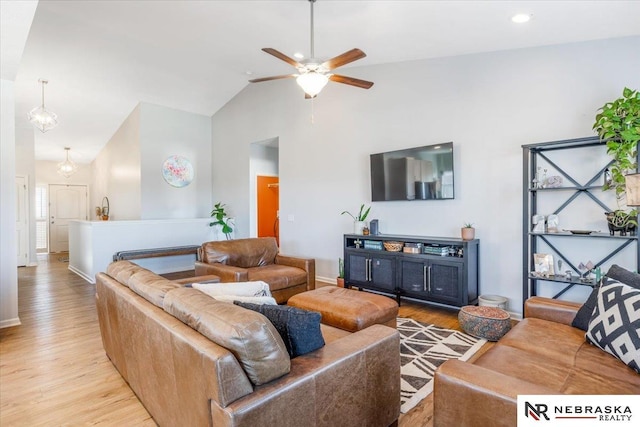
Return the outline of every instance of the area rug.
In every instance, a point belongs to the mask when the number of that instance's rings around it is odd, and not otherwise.
[[[397,329],[400,335],[401,381],[401,412],[405,414],[433,391],[433,376],[435,371],[441,364],[450,359],[467,360],[485,344],[486,340],[473,337],[462,332],[438,327],[407,318],[397,318]]]

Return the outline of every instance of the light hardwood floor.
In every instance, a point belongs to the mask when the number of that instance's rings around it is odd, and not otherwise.
[[[88,425],[121,426],[154,426],[154,421],[105,355],[100,336],[94,300],[95,287],[68,270],[62,255],[40,256],[38,266],[18,269],[19,314],[22,325],[0,330],[0,426],[69,426]],[[457,315],[455,311],[434,308],[419,304],[402,303],[400,317],[406,317],[452,329],[458,329]],[[428,397],[410,412],[400,417],[400,427],[419,427],[432,425],[432,399]],[[486,351],[487,345],[480,352]]]

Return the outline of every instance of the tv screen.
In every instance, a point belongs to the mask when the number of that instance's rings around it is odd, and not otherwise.
[[[372,201],[411,200],[431,200],[454,199],[453,142],[444,143],[374,154],[370,155]]]

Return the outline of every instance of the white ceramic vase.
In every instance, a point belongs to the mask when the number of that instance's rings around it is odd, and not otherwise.
[[[362,235],[363,233],[363,228],[367,227],[366,226],[366,222],[362,221],[355,221],[354,224],[354,234],[358,234]]]

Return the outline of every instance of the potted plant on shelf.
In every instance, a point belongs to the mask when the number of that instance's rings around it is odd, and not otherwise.
[[[637,226],[637,210],[633,209],[627,212],[625,176],[631,173],[635,173],[637,169],[637,146],[640,139],[640,92],[625,87],[621,98],[605,103],[599,110],[593,128],[602,140],[606,140],[607,154],[612,155],[613,161],[609,169],[610,178],[605,181],[603,190],[613,189],[616,194],[618,209],[613,212],[605,212],[609,225],[610,232],[619,231],[624,235],[628,231],[634,234]]]
[[[344,261],[341,257],[338,260],[338,269],[337,286],[343,288],[345,287],[344,278]]]
[[[472,223],[465,223],[461,229],[461,236],[463,240],[473,240],[475,237],[475,228],[474,228]]]
[[[365,209],[365,205],[362,203],[358,214],[354,215],[347,211],[342,211],[341,215],[347,214],[353,218],[354,222],[354,234],[363,234],[363,230],[366,225],[365,221],[370,211],[371,207]]]
[[[215,207],[211,212],[210,216],[216,219],[210,223],[209,222],[209,226],[219,226],[222,232],[225,236],[227,240],[231,240],[231,233],[233,232],[233,228],[231,226],[231,219],[228,215],[225,209],[225,205],[219,202],[213,206]]]

